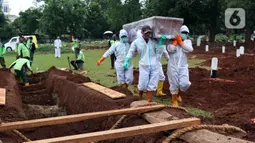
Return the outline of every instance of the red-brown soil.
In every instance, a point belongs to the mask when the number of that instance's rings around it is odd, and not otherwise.
[[[229,124],[234,125],[240,127],[248,132],[248,136],[244,138],[255,142],[255,126],[249,123],[250,119],[255,117],[255,107],[254,109],[255,101],[254,102],[255,94],[255,56],[251,54],[255,54],[254,49],[249,49],[245,51],[249,53],[236,59],[235,55],[234,50],[227,54],[221,54],[221,49],[212,49],[211,52],[205,53],[201,48],[189,55],[197,58],[202,57],[202,59],[209,59],[202,65],[210,66],[211,58],[215,56],[219,58],[219,64],[218,64],[220,68],[217,73],[218,78],[235,81],[234,82],[216,81],[209,80],[210,75],[210,71],[205,69],[197,68],[189,68],[190,80],[192,84],[189,90],[183,96],[183,106],[188,107],[190,106],[202,109],[211,112],[213,115],[213,120],[210,120],[211,123],[216,124]],[[169,88],[169,84],[167,79],[164,84],[164,91],[170,95]],[[138,83],[139,72],[136,70],[134,73],[135,79],[134,83]],[[166,65],[163,66],[165,72],[166,74],[167,69]]]
[[[117,109],[124,108],[128,108],[132,102],[138,100],[138,97],[133,95],[128,89],[124,89],[117,86],[111,88],[120,92],[124,93],[128,96],[122,99],[114,100],[98,92],[83,86],[81,83],[90,81],[89,79],[81,76],[74,76],[70,73],[58,70],[53,67],[46,73],[36,74],[32,75],[33,77],[29,76],[29,79],[34,80],[33,78],[34,76],[38,82],[38,79],[44,79],[39,81],[39,82],[28,87],[18,87],[15,80],[13,75],[8,71],[8,73],[13,79],[13,84],[15,82],[16,94],[19,99],[20,105],[18,109],[22,110],[25,118],[27,108],[22,109],[21,96],[24,104],[49,105],[53,105],[57,103],[53,96],[58,96],[58,105],[66,109],[67,114],[75,114],[93,112]],[[107,130],[111,128],[121,116],[112,116],[108,117],[84,121],[82,122],[59,125],[22,130],[21,131],[24,135],[33,140],[43,139],[77,134],[93,132]],[[160,142],[167,136],[163,133],[154,133],[156,134],[145,135],[141,135],[133,137],[113,140],[105,142],[125,143],[151,142]],[[121,125],[121,127],[129,127],[131,126],[148,124],[145,120],[138,116],[134,115],[133,116],[129,115]],[[23,141],[12,134],[2,133],[0,137],[3,142],[19,143]],[[27,113],[28,117],[32,115],[36,115],[36,113]],[[11,120],[14,121],[19,120],[16,118]],[[34,120],[37,117],[33,117]],[[4,114],[8,114],[7,112]]]

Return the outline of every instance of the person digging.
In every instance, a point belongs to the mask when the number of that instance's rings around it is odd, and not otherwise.
[[[29,86],[29,84],[25,71],[28,70],[31,72],[32,75],[33,73],[32,69],[30,65],[30,61],[24,58],[20,58],[18,59],[10,65],[9,69],[12,70],[10,69],[14,68],[14,70],[17,76],[17,78],[22,80],[25,86]],[[23,70],[24,69],[26,70]]]
[[[77,53],[77,57],[76,60],[71,61],[71,65],[74,67],[74,70],[83,70],[83,64],[85,60],[85,58],[84,53],[79,49],[81,48],[77,48],[75,49],[76,51],[75,52]]]

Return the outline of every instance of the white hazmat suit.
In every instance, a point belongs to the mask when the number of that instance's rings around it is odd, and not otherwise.
[[[133,80],[133,65],[131,64],[127,70],[124,70],[124,62],[127,54],[130,48],[130,46],[128,42],[124,43],[121,39],[122,36],[128,36],[126,30],[122,29],[123,30],[120,30],[119,38],[120,36],[120,41],[117,42],[112,45],[109,50],[107,50],[103,56],[105,59],[114,53],[116,57],[115,65],[117,76],[117,80],[120,85],[127,84],[129,85],[132,84]]]
[[[168,51],[170,54],[168,64],[168,73],[167,71],[169,81],[170,83],[170,91],[172,95],[177,95],[180,89],[183,93],[184,92],[190,87],[191,83],[189,80],[189,73],[188,68],[187,55],[188,53],[193,51],[192,43],[191,40],[187,39],[183,41],[184,43],[181,48],[180,44],[176,46],[172,45],[168,46]],[[189,30],[187,26],[182,26],[180,30],[180,32],[184,32],[185,31],[189,33]]]
[[[147,44],[143,37],[139,36],[138,37],[135,41],[132,42],[129,52],[126,57],[126,58],[131,59],[136,53],[136,52],[140,55],[139,68],[139,82],[138,87],[139,91],[156,91],[159,78],[158,58],[163,49],[163,47],[158,45],[158,43],[150,39]]]
[[[159,55],[159,62],[158,60],[159,70],[160,70],[159,73],[159,81],[165,81],[165,75],[164,74],[162,65],[160,61],[163,57],[168,61],[170,58],[168,53],[166,49],[167,48],[163,48],[163,50],[162,54]]]

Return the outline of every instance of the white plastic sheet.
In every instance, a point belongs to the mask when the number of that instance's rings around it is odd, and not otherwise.
[[[149,25],[152,28],[153,32],[153,38],[160,38],[160,35],[164,34],[166,35],[168,39],[174,38],[175,36],[176,35],[180,33],[180,28],[182,25],[184,20],[180,18],[167,17],[155,16],[153,17],[152,17],[138,21],[123,25],[123,29],[124,29],[128,32],[128,36],[129,36],[131,42],[135,40],[137,37],[137,31],[142,29],[141,28],[145,25]]]

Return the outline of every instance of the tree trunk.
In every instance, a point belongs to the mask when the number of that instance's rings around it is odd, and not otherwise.
[[[219,0],[215,0],[212,2],[212,6],[213,5],[211,10],[212,18],[211,16],[212,20],[210,26],[209,31],[210,35],[209,33],[209,42],[211,43],[215,42],[215,38],[217,26],[219,14],[220,14],[219,11],[220,10],[219,5]]]

